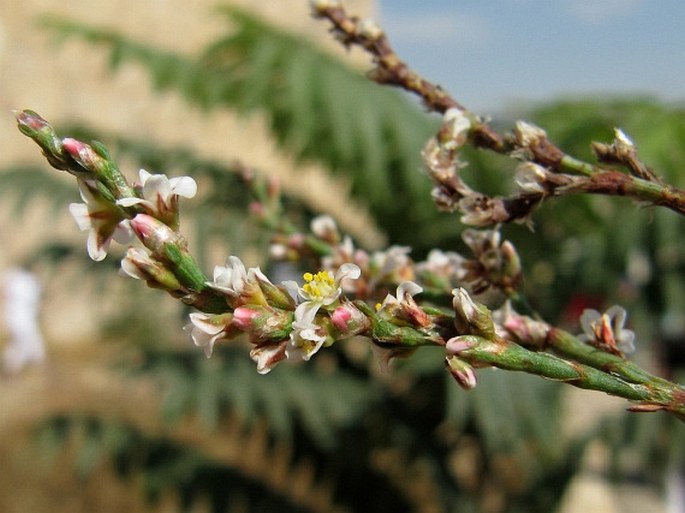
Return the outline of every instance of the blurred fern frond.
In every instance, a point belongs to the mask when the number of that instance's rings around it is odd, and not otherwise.
[[[381,224],[397,243],[406,242],[416,227],[431,228],[438,218],[441,225],[446,221],[436,217],[430,198],[428,181],[420,174],[420,148],[436,127],[436,123],[406,98],[371,83],[362,74],[303,38],[274,27],[235,7],[221,7],[232,27],[225,36],[210,44],[197,55],[186,56],[133,41],[120,33],[54,17],[44,19],[44,23],[62,39],[78,38],[107,47],[110,53],[110,64],[114,70],[128,62],[138,63],[148,71],[155,89],[177,91],[188,101],[204,109],[224,107],[244,113],[259,111],[267,114],[272,132],[278,143],[301,159],[319,161],[332,171],[343,171],[351,178],[353,195],[366,200]],[[409,213],[406,209],[407,204],[416,205]],[[429,230],[428,234],[438,236],[438,230]],[[396,223],[399,215],[404,223]]]
[[[379,399],[379,390],[365,379],[339,369],[332,375],[325,377],[310,366],[299,368],[287,368],[262,377],[254,371],[254,364],[240,349],[222,348],[217,350],[211,361],[194,352],[147,351],[144,356],[144,363],[136,372],[159,376],[167,386],[162,408],[167,421],[175,422],[188,415],[197,415],[208,430],[216,429],[222,418],[231,413],[236,414],[248,425],[259,419],[265,420],[273,435],[282,439],[291,439],[298,430],[324,450],[331,450],[336,444],[337,432],[358,422]]]
[[[147,499],[154,503],[164,495],[175,495],[182,511],[187,511],[199,504],[209,506],[211,511],[224,513],[228,511],[341,512],[349,510],[335,503],[333,486],[324,473],[318,477],[310,461],[295,461],[287,446],[271,443],[266,432],[253,426],[249,431],[237,422],[228,430],[224,431],[221,445],[194,447],[185,436],[152,435],[142,432],[134,426],[114,421],[108,421],[87,415],[57,416],[45,421],[36,431],[36,435],[44,450],[54,454],[70,446],[74,472],[81,477],[87,477],[97,468],[109,463],[117,474],[123,478],[136,474],[142,477],[142,487]]]
[[[69,202],[78,199],[78,193],[71,180],[65,180],[56,173],[46,173],[44,169],[33,166],[14,166],[4,169],[0,176],[0,197],[11,213],[16,217],[22,216],[33,203],[40,200],[47,201],[51,212],[54,216],[63,209]]]

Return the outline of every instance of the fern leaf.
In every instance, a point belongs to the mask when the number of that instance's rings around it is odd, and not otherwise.
[[[367,200],[378,216],[386,222],[386,230],[400,243],[408,241],[407,231],[414,231],[429,219],[404,215],[403,223],[396,223],[397,215],[407,214],[398,205],[412,204],[417,211],[433,209],[428,192],[429,184],[418,174],[420,149],[425,139],[434,132],[436,124],[414,104],[394,92],[371,83],[357,71],[300,37],[275,28],[232,6],[224,9],[234,31],[210,45],[197,56],[184,56],[132,41],[119,34],[55,18],[49,19],[48,26],[62,37],[78,37],[109,48],[113,67],[119,67],[125,62],[136,62],[147,69],[156,89],[176,89],[190,102],[203,108],[226,107],[245,112],[260,110],[266,113],[277,141],[299,158],[319,161],[334,171],[343,171],[352,179],[352,193]]]

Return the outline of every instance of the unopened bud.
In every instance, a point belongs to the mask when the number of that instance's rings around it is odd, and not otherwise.
[[[500,252],[503,260],[502,271],[502,278],[500,286],[507,295],[512,294],[520,284],[522,279],[522,270],[520,258],[513,244],[507,240],[502,243],[500,247]]]
[[[206,286],[206,278],[193,258],[188,251],[186,242],[183,236],[173,230],[168,226],[150,215],[140,213],[135,216],[130,222],[135,233],[141,241],[152,253],[155,258],[163,261],[178,279],[182,285],[193,291],[202,291]]]
[[[438,135],[438,139],[441,145],[447,149],[453,150],[463,146],[466,141],[471,126],[471,122],[462,109],[454,108],[450,108],[445,113],[443,117],[443,126]]]
[[[127,275],[133,278],[146,281],[149,286],[155,288],[159,288],[170,291],[181,291],[183,287],[171,271],[162,263],[154,259],[145,251],[139,248],[134,248],[129,248],[125,257],[121,262],[121,270]]]
[[[494,324],[490,310],[483,304],[474,302],[464,288],[458,288],[453,290],[453,306],[456,314],[455,319],[455,326],[460,333],[478,335],[490,339],[495,333],[495,329]]]
[[[147,248],[154,253],[158,253],[162,251],[165,244],[170,243],[180,243],[182,239],[180,235],[175,232],[168,226],[150,215],[141,213],[135,216],[130,223],[136,235]]]
[[[374,41],[381,39],[385,35],[382,29],[373,19],[365,19],[360,22],[359,27],[359,31],[360,35]]]
[[[514,132],[517,142],[521,147],[528,148],[537,144],[538,142],[547,138],[546,132],[541,128],[533,124],[523,121],[517,121],[516,123]]]
[[[615,130],[615,142],[617,146],[629,147],[630,149],[634,149],[634,143],[621,129],[617,128]]]
[[[446,350],[448,355],[457,355],[463,351],[471,349],[479,344],[479,338],[475,336],[469,335],[459,335],[461,336],[454,337],[450,339],[446,343]]]
[[[51,125],[36,112],[29,110],[24,110],[15,114],[18,128],[23,134],[34,140],[41,148],[50,165],[59,170],[68,170],[68,165],[66,161],[61,139],[57,135]]]
[[[340,233],[334,219],[328,215],[321,215],[316,217],[311,221],[310,228],[312,232],[316,237],[332,244],[337,244],[340,240]]]
[[[111,161],[109,154],[105,146],[95,141],[90,145],[78,140],[71,138],[64,138],[62,141],[63,148],[81,167],[90,172],[102,183],[115,198],[121,198],[134,197],[135,193],[126,181],[114,162]]]
[[[237,307],[233,313],[232,324],[239,329],[246,332],[250,331],[254,319],[258,316],[260,312],[254,308],[244,307]]]
[[[526,161],[517,166],[514,180],[521,191],[525,193],[538,193],[542,194],[546,192],[544,184],[547,179],[547,170],[541,166],[532,162]]]
[[[461,387],[467,390],[473,389],[477,384],[477,379],[473,367],[466,362],[453,355],[448,355],[445,360],[448,371]]]
[[[312,9],[315,13],[320,13],[325,11],[329,9],[338,8],[342,6],[339,0],[310,0],[310,5]]]
[[[250,305],[252,306],[242,306],[235,309],[233,319],[233,325],[237,328],[249,335],[250,342],[257,345],[277,343],[287,339],[292,329],[292,325],[294,317],[293,312],[289,311],[265,307]]]
[[[81,141],[71,138],[64,138],[62,141],[63,147],[75,161],[85,169],[92,172],[99,177],[104,176],[109,172],[110,168],[108,161],[97,151],[91,146]]]
[[[345,302],[339,306],[331,313],[330,318],[332,324],[340,333],[340,338],[345,338],[362,333],[370,327],[370,320],[357,308],[351,303]]]

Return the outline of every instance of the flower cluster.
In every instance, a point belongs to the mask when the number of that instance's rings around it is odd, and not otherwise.
[[[144,212],[163,222],[172,228],[178,228],[178,200],[180,196],[187,198],[193,198],[197,191],[197,185],[194,179],[187,176],[176,177],[169,179],[165,174],[152,174],[141,168],[139,172],[140,183],[138,190],[142,197],[127,197],[116,200],[116,204],[125,207],[140,206]]]
[[[624,327],[627,316],[626,310],[618,305],[614,305],[608,309],[605,313],[600,314],[597,310],[591,309],[586,309],[581,316],[580,320],[583,332],[578,338],[605,351],[621,356],[624,354],[632,353],[635,349],[634,344],[635,335],[633,331],[625,328]]]
[[[105,258],[112,240],[124,244],[130,243],[133,235],[129,221],[131,215],[138,213],[136,207],[173,229],[178,226],[178,196],[190,198],[195,195],[197,188],[195,181],[190,177],[184,176],[169,179],[165,174],[152,175],[142,168],[139,173],[142,185],[140,191],[142,198],[137,196],[123,197],[112,202],[108,194],[99,187],[94,179],[77,179],[83,203],[72,203],[69,207],[71,213],[80,229],[89,232],[87,246],[89,256],[94,260],[99,261]],[[127,213],[125,207],[131,208],[131,214]]]
[[[81,197],[84,203],[70,203],[69,209],[79,228],[83,231],[88,231],[87,248],[90,258],[99,262],[105,258],[112,240],[126,245],[132,238],[132,232],[129,224],[122,211],[105,199],[92,182],[77,180]]]
[[[295,310],[293,328],[286,350],[286,357],[299,357],[304,360],[309,360],[326,342],[330,343],[334,341],[326,329],[318,325],[314,321],[320,309],[333,312],[340,303],[339,299],[342,292],[342,282],[348,279],[357,280],[361,274],[360,268],[356,264],[347,263],[340,266],[335,275],[328,271],[321,271],[316,274],[305,273],[303,277],[306,283],[300,287],[295,281],[288,281],[283,284],[294,297],[300,301]],[[338,327],[342,321],[338,320]]]

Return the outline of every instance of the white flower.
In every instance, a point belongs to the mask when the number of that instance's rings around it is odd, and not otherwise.
[[[237,256],[229,256],[226,266],[215,266],[213,273],[213,281],[206,284],[214,289],[227,293],[229,295],[236,297],[241,294],[247,280],[247,272],[243,263]]]
[[[543,139],[547,137],[546,132],[541,128],[533,124],[523,121],[517,121],[515,125],[515,130],[514,130],[517,141],[521,146],[527,148]]]
[[[306,283],[300,288],[295,281],[287,281],[282,283],[295,299],[298,296],[306,302],[302,304],[309,304],[309,307],[317,310],[322,306],[328,306],[334,303],[338,299],[342,292],[341,284],[344,279],[358,279],[361,275],[361,270],[357,265],[350,263],[345,263],[338,268],[335,275],[329,271],[321,271],[316,274],[309,273],[305,273],[303,277]]]
[[[578,336],[579,339],[597,345],[612,352],[627,353],[632,353],[635,348],[634,344],[635,334],[632,330],[624,329],[627,314],[625,309],[616,304],[608,309],[605,313],[601,314],[596,310],[592,309],[586,309],[581,316],[580,320],[584,333]]]
[[[314,322],[316,315],[320,309],[329,307],[337,302],[342,292],[342,281],[346,279],[358,279],[362,272],[356,264],[345,263],[338,269],[334,275],[329,271],[321,271],[316,274],[305,273],[303,277],[306,283],[300,288],[295,281],[287,281],[282,283],[293,296],[305,300],[295,308],[295,318],[286,351],[287,358],[298,357],[307,360],[320,349],[328,337],[322,333],[323,329]]]
[[[407,303],[411,305],[415,304],[413,300],[409,301],[409,298],[413,298],[413,296],[422,292],[424,288],[412,281],[404,281],[398,285],[395,296],[387,294],[382,303],[379,309],[380,310],[392,305],[399,305],[403,303]]]
[[[144,280],[144,281],[149,279],[149,275],[143,272],[142,268],[160,265],[150,257],[148,252],[142,249],[133,247],[129,247],[126,255],[121,261],[121,271],[126,275],[135,279]]]
[[[375,287],[377,283],[387,280],[396,282],[414,278],[414,272],[409,255],[411,248],[407,246],[398,246],[394,245],[383,251],[374,252],[371,256],[369,266],[371,268],[372,278],[370,281],[370,287]]]
[[[230,322],[230,313],[225,316],[219,315],[211,315],[203,313],[194,312],[189,315],[191,323],[184,328],[191,331],[191,337],[195,345],[203,349],[207,358],[211,357],[215,342],[221,339],[227,338],[226,328],[227,329],[226,321]]]
[[[315,317],[318,311],[318,307],[314,308],[306,302],[299,305],[296,309],[294,314],[295,318],[292,325],[293,329],[286,347],[285,352],[287,358],[300,358],[307,361],[319,350],[327,339],[326,335],[321,334],[322,329],[314,322]]]
[[[463,256],[455,252],[447,252],[437,249],[432,249],[428,255],[426,261],[417,264],[416,268],[419,273],[431,273],[440,276],[449,278],[453,277],[457,280],[463,280],[465,273],[464,264],[466,260]]]
[[[541,194],[546,192],[544,185],[547,179],[547,170],[540,165],[530,162],[523,162],[517,166],[514,179],[521,192],[528,193],[537,193]]]
[[[259,374],[268,374],[277,363],[286,358],[286,342],[278,344],[268,344],[255,347],[250,352],[250,356],[257,365],[257,370]]]
[[[339,240],[339,231],[335,221],[330,215],[320,215],[311,220],[310,227],[312,233],[317,237],[324,240],[333,242]]]
[[[226,266],[215,266],[213,274],[213,282],[206,282],[209,287],[223,292],[232,297],[238,297],[242,295],[248,285],[256,279],[267,283],[271,283],[269,280],[258,267],[247,270],[241,260],[235,256],[229,256]]]
[[[133,234],[128,221],[123,219],[120,214],[111,204],[101,198],[90,184],[82,180],[78,180],[79,190],[84,203],[70,203],[69,209],[77,224],[82,231],[89,231],[87,243],[88,254],[93,260],[100,261],[105,258],[112,239],[124,244],[130,241]]]
[[[169,179],[165,174],[152,174],[140,168],[139,175],[142,188],[142,198],[133,197],[121,198],[116,203],[121,206],[128,207],[135,205],[141,205],[147,213],[163,220],[175,216],[178,210],[178,197],[193,198],[197,192],[197,185],[194,179],[187,176],[176,177]]]
[[[468,133],[471,128],[471,121],[462,109],[454,108],[455,107],[445,110],[443,118],[443,126],[449,126],[450,140],[441,144],[447,149],[456,149],[462,146],[466,141]]]

